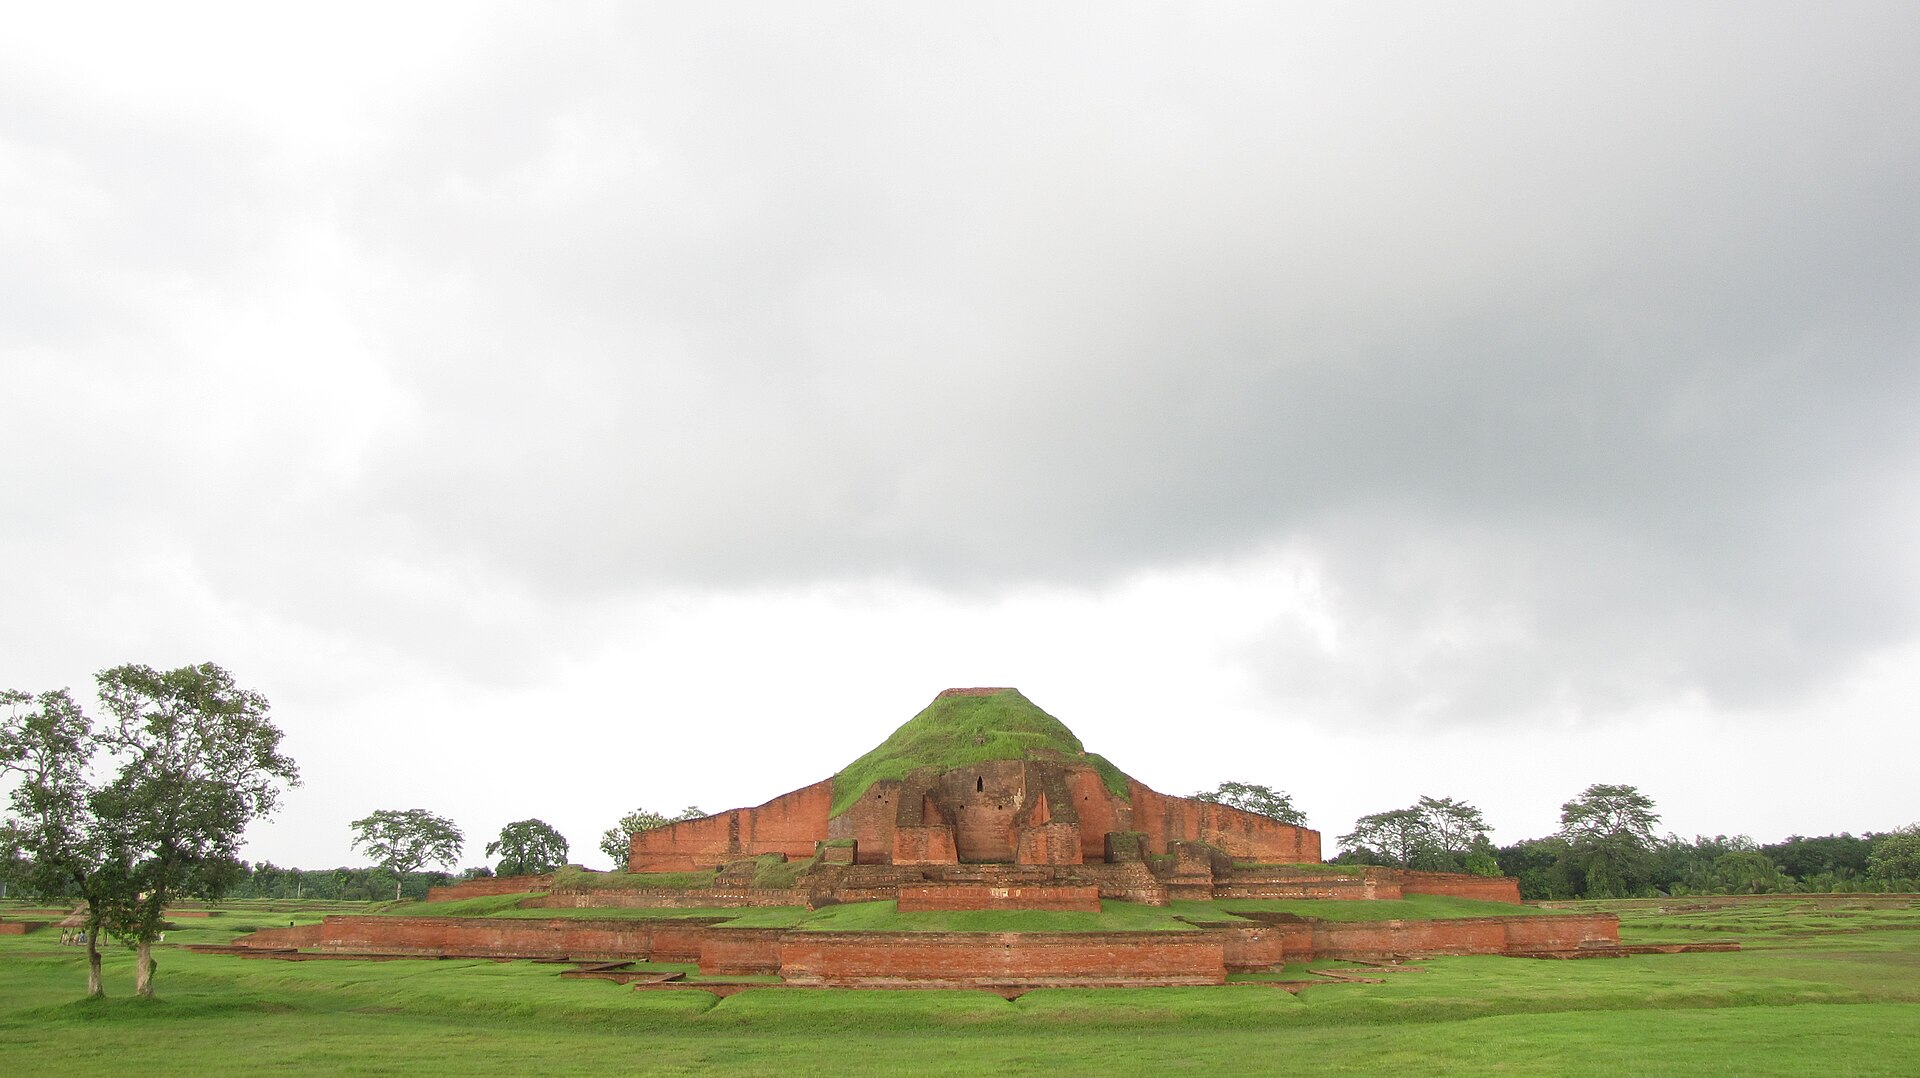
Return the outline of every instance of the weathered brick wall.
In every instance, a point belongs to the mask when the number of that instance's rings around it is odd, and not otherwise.
[[[1403,898],[1398,879],[1400,875],[1392,870],[1365,867],[1334,873],[1316,871],[1236,866],[1215,882],[1214,898],[1281,899],[1297,899],[1306,898],[1347,900]]]
[[[474,918],[425,918],[333,915],[317,925],[283,929],[264,929],[234,941],[240,946],[274,948],[290,947],[359,953],[433,955],[476,954],[505,957],[635,958],[679,962],[698,961],[701,939],[715,918],[653,921],[641,920],[530,920]]]
[[[1227,969],[1234,972],[1269,969],[1282,965],[1286,959],[1285,934],[1270,925],[1244,928],[1236,927],[1210,929],[1221,940],[1223,947],[1223,959]]]
[[[1132,831],[1133,806],[1111,794],[1098,772],[1088,768],[1072,772],[1067,779],[1067,786],[1079,823],[1079,837],[1081,844],[1081,859],[1086,862],[1101,862],[1106,859],[1105,838],[1108,833]]]
[[[1567,951],[1618,942],[1618,919],[1612,915],[1581,914],[1564,916],[1545,915],[1495,918],[1365,923],[1316,922],[1312,927],[1312,941],[1308,948],[1287,948],[1290,957],[1339,958],[1375,958],[1398,954],[1497,954],[1513,951]]]
[[[237,938],[233,941],[235,945],[266,949],[310,949],[320,946],[324,927],[321,923],[279,928],[263,928]]]
[[[1053,934],[841,933],[788,932],[780,941],[780,975],[793,984],[854,986],[906,982],[947,985],[1098,984],[1141,982],[1180,984],[1221,984],[1226,976],[1222,939],[1210,933]]]
[[[1025,864],[1066,865],[1082,863],[1083,858],[1083,845],[1078,828],[1075,824],[1054,822],[1035,827],[1024,828],[1019,831],[1016,861]]]
[[[1510,877],[1487,877],[1459,874],[1414,872],[1401,872],[1400,877],[1400,888],[1403,894],[1429,894],[1509,903],[1517,905],[1522,903],[1517,879]]]
[[[705,932],[700,941],[698,961],[701,973],[711,975],[750,975],[777,974],[780,966],[779,943],[787,931],[783,929],[716,929]]]
[[[828,838],[857,840],[858,864],[886,864],[896,851],[896,817],[899,811],[898,799],[902,796],[902,784],[897,781],[885,780],[874,784],[841,815],[830,820],[827,834]],[[950,836],[946,845],[951,846]]]
[[[733,860],[764,853],[782,853],[797,860],[812,857],[816,842],[827,837],[832,796],[831,779],[788,793],[757,807],[735,809],[700,819],[676,823],[637,834],[631,839],[628,871],[686,871],[717,866]]]
[[[1133,830],[1145,833],[1154,852],[1167,852],[1170,842],[1198,841],[1219,847],[1236,860],[1316,863],[1321,860],[1319,833],[1225,806],[1161,794],[1137,782],[1130,782]]]
[[[1611,914],[1578,914],[1569,916],[1543,915],[1505,919],[1507,951],[1542,951],[1575,950],[1592,946],[1618,945],[1618,917]]]
[[[1224,806],[1161,794],[1139,783],[1130,782],[1129,799],[1113,796],[1094,769],[1077,761],[986,761],[937,776],[919,775],[876,783],[840,816],[831,818],[832,780],[826,780],[752,808],[734,810],[641,833],[632,842],[628,866],[631,871],[682,871],[711,867],[760,853],[782,853],[797,859],[811,856],[820,839],[855,839],[858,864],[914,864],[1012,862],[1068,864],[1104,860],[1108,832],[1141,831],[1151,852],[1164,853],[1174,841],[1196,841],[1218,846],[1236,859],[1275,862],[1319,862],[1320,834]]]
[[[955,846],[960,860],[975,862],[1015,860],[1016,819],[1028,806],[1028,798],[1039,790],[1028,790],[1027,764],[1019,759],[983,762],[942,774],[937,783],[936,802],[954,809]]]
[[[1089,886],[995,886],[976,884],[922,884],[898,886],[898,909],[902,912],[948,910],[1023,909],[1092,912],[1100,912],[1099,888]]]
[[[918,827],[897,827],[892,833],[891,862],[896,865],[947,864],[956,863],[957,857],[953,828],[941,826]],[[866,841],[860,840],[860,845],[863,849]]]
[[[428,888],[427,901],[432,902],[516,893],[528,893],[547,890],[551,885],[554,878],[552,874],[479,878],[445,886]]]

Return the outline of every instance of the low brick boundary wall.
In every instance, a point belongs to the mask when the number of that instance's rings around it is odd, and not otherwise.
[[[638,959],[671,962],[698,962],[702,938],[717,918],[657,920],[518,919],[331,915],[316,925],[261,930],[234,940],[236,946],[267,949],[296,948],[358,953],[434,956],[447,954],[516,958]]]
[[[1477,899],[1518,905],[1522,904],[1517,879],[1512,877],[1487,877],[1459,874],[1412,872],[1401,872],[1400,877],[1400,890],[1404,895],[1425,894]]]
[[[791,984],[853,987],[908,983],[947,987],[1153,984],[1162,985],[1211,985],[1225,982],[1224,948],[1220,937],[1204,932],[1114,933],[819,933],[788,932],[779,939],[780,975]]]
[[[1391,879],[1381,879],[1377,875],[1356,872],[1350,875],[1296,871],[1244,869],[1236,868],[1227,878],[1214,880],[1212,896],[1217,899],[1250,899],[1273,900],[1310,899],[1360,900],[1402,898],[1401,887]]]
[[[1576,914],[1572,915],[1540,915],[1424,921],[1340,922],[1274,918],[1273,926],[1281,934],[1283,951],[1289,961],[1333,959],[1378,959],[1401,955],[1444,955],[1573,952],[1619,947],[1618,918],[1610,914]],[[1265,920],[1261,914],[1244,915]]]
[[[746,975],[777,974],[780,968],[780,941],[789,931],[785,929],[731,929],[717,928],[705,933],[700,942],[698,963],[701,973],[709,975]]]
[[[426,901],[432,902],[509,894],[538,892],[548,890],[555,878],[552,874],[527,876],[483,877],[449,885],[429,888]]]

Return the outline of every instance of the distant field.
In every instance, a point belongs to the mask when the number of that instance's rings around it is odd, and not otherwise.
[[[1198,989],[1036,991],[1010,1002],[985,993],[753,989],[721,1001],[700,991],[639,992],[602,982],[561,980],[552,965],[457,961],[275,961],[159,951],[158,1002],[131,1001],[131,961],[122,949],[108,951],[109,1001],[84,1003],[84,953],[58,946],[56,931],[0,939],[0,1073],[184,1075],[250,1073],[452,1074],[709,1073],[1115,1074],[1154,1070],[1225,1073],[1592,1075],[1920,1074],[1920,900],[1824,904],[1785,899],[1734,904],[1702,900],[1619,906],[1627,942],[1739,938],[1743,952],[1556,961],[1477,957],[1433,959],[1375,984],[1324,984],[1294,995],[1257,982]],[[223,941],[242,925],[318,917],[320,912],[235,909],[169,932],[168,943]]]

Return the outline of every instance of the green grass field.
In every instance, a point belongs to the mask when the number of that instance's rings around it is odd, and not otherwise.
[[[1627,942],[1738,938],[1745,951],[1557,962],[1483,957],[1434,959],[1375,984],[1324,984],[1295,996],[1260,982],[1206,989],[1034,991],[1012,1002],[981,992],[827,991],[766,987],[719,1000],[703,991],[638,992],[608,983],[561,979],[551,965],[460,961],[270,961],[159,949],[159,1001],[131,1000],[131,957],[116,947],[107,953],[108,1001],[83,1002],[84,953],[59,946],[57,931],[0,938],[0,1074],[200,1074],[255,1072],[391,1074],[860,1074],[975,1075],[1005,1072],[1059,1075],[1209,1071],[1216,1073],[1591,1075],[1920,1074],[1920,899],[1815,902],[1786,898],[1754,903],[1618,904]],[[243,925],[319,916],[249,907],[170,930],[167,943],[223,941]]]

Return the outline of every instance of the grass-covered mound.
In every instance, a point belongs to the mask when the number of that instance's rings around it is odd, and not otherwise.
[[[683,890],[709,887],[714,884],[717,873],[714,869],[684,872],[631,873],[619,870],[607,872],[592,871],[571,866],[565,866],[555,871],[551,889],[557,891],[610,891],[666,888]]]
[[[1081,742],[1064,723],[1040,709],[1015,689],[1003,689],[985,695],[943,694],[916,716],[898,728],[888,739],[835,775],[832,815],[839,816],[854,804],[875,782],[901,779],[918,770],[948,771],[988,761],[1028,759],[1048,755],[1084,760],[1100,774],[1107,788],[1122,799],[1128,796],[1126,775],[1101,756],[1086,752]]]

